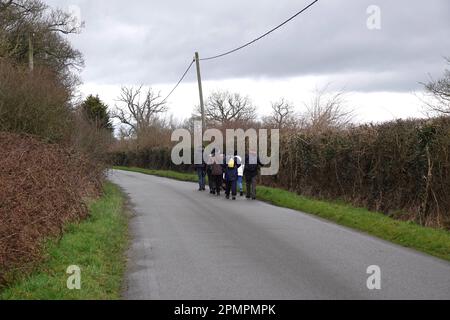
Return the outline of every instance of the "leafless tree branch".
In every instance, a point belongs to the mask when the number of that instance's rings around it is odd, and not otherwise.
[[[430,81],[427,83],[420,83],[424,86],[426,93],[426,99],[423,100],[428,110],[432,113],[439,114],[450,115],[450,69],[445,69],[443,78],[435,80],[430,77]],[[448,64],[450,65],[450,58],[445,58]]]
[[[307,111],[304,115],[306,125],[313,130],[320,131],[330,128],[342,129],[351,124],[354,118],[354,111],[347,108],[346,105],[345,93],[343,91],[337,92],[329,92],[327,84],[323,89],[317,90],[311,102],[305,105]]]
[[[113,117],[119,120],[124,125],[128,126],[131,130],[132,133],[138,136],[148,130],[152,125],[152,124],[158,116],[167,111],[167,106],[165,102],[161,102],[162,98],[160,94],[154,92],[150,87],[145,93],[143,90],[143,85],[137,88],[129,87],[122,87],[120,95],[117,101],[123,105],[120,107],[116,107],[116,111],[113,113]]]
[[[231,93],[227,91],[216,91],[209,96],[205,104],[205,115],[208,122],[224,125],[236,121],[251,121],[256,119],[256,108],[247,96],[243,96],[238,93]],[[199,107],[196,112],[200,114]]]
[[[272,110],[271,114],[263,119],[264,125],[270,127],[278,129],[295,128],[296,124],[295,113],[293,104],[289,102],[283,98],[278,101],[274,102],[273,101],[271,106]]]

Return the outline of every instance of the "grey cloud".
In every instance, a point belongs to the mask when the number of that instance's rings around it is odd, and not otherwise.
[[[202,63],[203,78],[212,80],[246,77],[271,77],[278,78],[307,75],[330,75],[330,79],[342,81],[349,90],[373,91],[378,90],[407,91],[417,89],[419,81],[426,81],[428,72],[438,77],[445,65],[442,57],[450,55],[450,2],[446,0],[423,1],[389,0],[320,0],[313,8],[280,30],[252,46],[222,59]],[[212,55],[228,50],[252,39],[283,20],[308,3],[307,1],[243,1],[163,0],[141,1],[72,0],[68,1],[47,0],[49,4],[62,7],[74,4],[80,6],[86,27],[82,35],[73,37],[74,44],[85,53],[86,67],[82,77],[85,81],[108,84],[137,83],[151,84],[176,82],[197,49],[202,56]],[[371,31],[366,28],[367,7],[374,4],[381,8],[382,30]],[[194,81],[193,71],[186,80]]]

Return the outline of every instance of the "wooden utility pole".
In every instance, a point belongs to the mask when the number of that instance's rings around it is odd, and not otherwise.
[[[34,54],[33,37],[33,32],[31,32],[29,33],[28,42],[28,46],[29,64],[29,70],[32,72],[34,69]]]
[[[195,59],[196,63],[197,75],[199,91],[200,104],[202,120],[202,128],[203,132],[204,132],[206,128],[205,113],[203,96],[202,85],[200,67],[200,63],[199,56],[198,52],[195,52]]]

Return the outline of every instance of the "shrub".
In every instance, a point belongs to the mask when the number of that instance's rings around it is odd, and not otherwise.
[[[130,150],[118,150],[110,153],[109,156],[110,163],[113,165],[120,166],[137,167],[158,170],[170,170],[186,172],[192,170],[192,165],[183,165],[177,166],[172,163],[171,158],[171,149],[167,147],[162,147],[160,148],[150,148]]]
[[[5,131],[37,135],[50,141],[63,141],[69,138],[73,129],[72,114],[69,104],[70,96],[69,90],[65,88],[57,78],[57,75],[45,68],[41,67],[37,67],[31,74],[26,67],[17,66],[5,60],[0,59],[0,131]]]
[[[392,215],[402,219],[414,220],[424,225],[443,226],[450,227],[450,117],[445,117],[427,120],[400,120],[379,125],[365,125],[344,130],[331,130],[318,134],[311,132],[297,134],[282,141],[280,171],[277,177],[262,179],[269,184],[274,184],[297,192],[301,194],[330,199],[341,199]]]
[[[0,285],[4,280],[5,273],[12,268],[20,268],[21,272],[30,266],[29,262],[40,258],[39,250],[43,241],[48,237],[60,235],[66,223],[77,221],[87,216],[87,209],[83,198],[98,195],[101,189],[103,169],[76,151],[53,144],[45,143],[33,137],[0,132]]]

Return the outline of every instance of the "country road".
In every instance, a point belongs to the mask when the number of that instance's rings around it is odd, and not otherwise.
[[[198,185],[135,173],[114,170],[110,175],[110,180],[120,186],[129,196],[134,213],[130,222],[131,244],[128,254],[128,267],[123,294],[126,299],[289,299],[450,299],[450,263],[369,236],[299,212],[241,198],[234,202],[196,191]],[[366,283],[368,277],[367,268],[375,264],[381,268],[381,290],[368,290]]]

